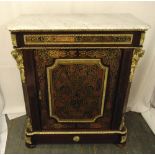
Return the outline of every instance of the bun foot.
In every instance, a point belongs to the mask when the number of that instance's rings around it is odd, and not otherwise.
[[[25,143],[25,145],[29,148],[35,148],[37,146],[34,144],[29,144]]]

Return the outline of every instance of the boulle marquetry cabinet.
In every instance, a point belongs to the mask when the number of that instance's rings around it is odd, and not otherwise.
[[[20,17],[9,26],[14,50],[11,53],[15,59],[20,72],[26,106],[27,116],[27,120],[25,132],[25,141],[27,145],[31,147],[39,143],[121,143],[125,143],[127,138],[127,129],[125,126],[123,115],[129,92],[130,86],[137,63],[139,59],[144,53],[142,49],[145,32],[148,28],[146,24],[129,14],[109,14],[87,15],[83,14],[69,15],[26,15]]]

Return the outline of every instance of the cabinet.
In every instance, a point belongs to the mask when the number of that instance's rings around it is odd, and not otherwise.
[[[143,54],[142,48],[145,32],[149,26],[130,15],[123,14],[121,15],[115,15],[111,14],[107,15],[102,15],[79,15],[67,16],[63,15],[43,16],[23,16],[18,19],[9,26],[14,49],[12,54],[16,61],[20,72],[26,106],[27,116],[27,122],[25,132],[25,141],[28,146],[32,146],[39,143],[100,143],[104,142],[109,143],[125,143],[127,136],[127,129],[123,118],[124,108],[127,101],[128,94],[135,69],[139,59]]]

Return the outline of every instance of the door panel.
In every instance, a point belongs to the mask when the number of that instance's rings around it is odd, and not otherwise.
[[[108,73],[108,67],[102,65],[100,59],[56,59],[54,65],[47,67],[48,92],[49,104],[49,109],[50,117],[55,118],[59,122],[71,122],[71,123],[75,122],[79,123],[80,122],[95,122],[96,119],[103,116],[104,101],[106,89]]]
[[[108,49],[86,50],[42,50],[35,50],[36,72],[37,77],[38,81],[41,107],[41,118],[42,128],[45,130],[51,130],[78,129],[91,129],[89,130],[98,129],[110,129],[111,125],[112,113],[116,88],[116,86],[121,58],[122,53],[120,49]]]

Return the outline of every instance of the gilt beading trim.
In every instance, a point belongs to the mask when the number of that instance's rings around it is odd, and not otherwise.
[[[54,118],[59,122],[71,122],[69,123],[78,122],[95,122],[98,118],[103,116],[104,104],[106,89],[108,74],[109,68],[105,66],[102,64],[100,59],[56,59],[54,65],[47,67],[47,74],[48,88],[49,104],[49,112],[50,116]],[[96,65],[102,69],[103,70],[105,70],[104,77],[104,81],[102,85],[102,101],[100,114],[99,114],[93,118],[85,119],[61,119],[55,114],[53,114],[52,109],[52,108],[54,105],[54,98],[51,94],[51,85],[53,85],[51,79],[52,79],[50,75],[55,68],[61,64],[65,65],[76,64],[83,64]],[[54,53],[57,54],[57,52]],[[62,54],[64,53],[63,51]]]
[[[25,83],[25,77],[24,68],[23,59],[23,55],[21,51],[22,50],[16,50],[18,49],[14,50],[11,52],[12,55],[15,59],[17,63],[17,66],[20,72],[21,79],[22,83]]]
[[[60,135],[67,134],[67,135],[82,134],[80,135],[89,134],[87,135],[91,134],[89,135],[94,134],[118,134],[123,135],[127,134],[127,129],[128,128],[124,127],[124,130],[120,131],[121,130],[112,130],[96,131],[36,131],[30,132],[26,131],[25,133],[27,136],[40,135],[57,135],[55,134]]]

